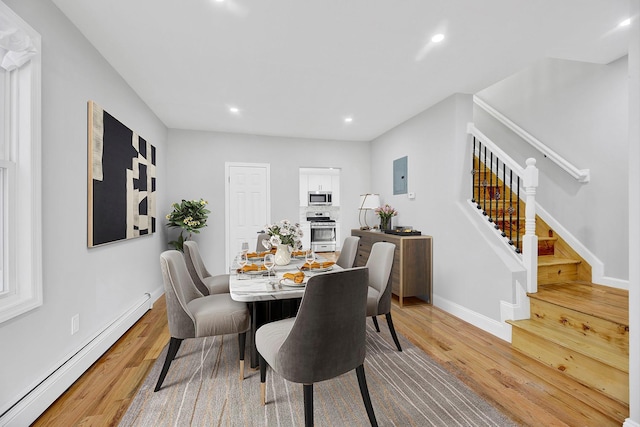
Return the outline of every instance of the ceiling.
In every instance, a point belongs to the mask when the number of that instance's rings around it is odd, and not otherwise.
[[[627,54],[628,29],[616,25],[628,16],[629,0],[225,0],[52,0],[109,62],[168,128],[172,128],[339,140],[369,141],[454,93],[474,93],[544,57],[551,57],[606,64]],[[436,32],[446,36],[438,45],[429,41]],[[232,106],[239,108],[239,113],[229,113]],[[345,117],[353,117],[352,123],[345,123]]]

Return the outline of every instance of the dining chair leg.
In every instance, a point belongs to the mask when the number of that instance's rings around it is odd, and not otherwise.
[[[385,314],[388,325],[393,339],[397,347],[398,351],[402,352],[401,346],[396,333],[392,320],[391,314],[390,312]]]
[[[377,316],[372,316],[372,320],[374,324],[375,328],[377,332],[381,332],[380,331],[379,325],[377,320]]]
[[[303,387],[304,406],[305,426],[307,427],[311,427],[314,425],[313,404],[313,384],[304,384]]]
[[[259,360],[260,380],[261,405],[264,406],[266,403],[266,376],[267,364],[264,358],[258,353]]]
[[[238,334],[239,356],[240,369],[239,380],[243,382],[244,376],[244,362],[245,354],[246,336],[246,332],[243,332]]]
[[[171,336],[167,353],[163,367],[157,383],[153,391],[156,392],[160,389],[165,378],[168,372],[169,368],[179,349],[182,341],[182,339],[172,337]]]
[[[378,426],[374,411],[372,405],[366,381],[364,367],[365,366],[361,365],[356,368],[356,373],[358,380],[360,390],[367,413],[370,422],[372,427],[376,427]]]

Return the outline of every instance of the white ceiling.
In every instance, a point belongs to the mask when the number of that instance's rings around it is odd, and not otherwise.
[[[225,0],[52,0],[169,128],[218,131],[341,140],[371,140],[453,93],[474,93],[546,56],[599,63],[608,63],[627,53],[628,29],[615,27],[629,14],[629,0]],[[446,39],[438,45],[428,44],[434,33],[445,33]],[[240,114],[229,114],[228,106],[238,106]],[[354,117],[351,124],[343,123],[346,116]]]

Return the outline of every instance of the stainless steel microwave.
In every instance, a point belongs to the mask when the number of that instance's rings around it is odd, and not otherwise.
[[[308,206],[332,206],[332,193],[329,191],[309,191],[308,194]]]

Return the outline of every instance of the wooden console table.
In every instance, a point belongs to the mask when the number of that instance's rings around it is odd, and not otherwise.
[[[373,244],[380,241],[393,243],[396,247],[393,266],[391,271],[392,293],[398,296],[400,307],[402,307],[404,297],[419,296],[426,299],[427,303],[432,304],[432,236],[401,236],[376,232],[353,229],[350,235],[360,237],[355,263],[355,266],[365,266]]]

